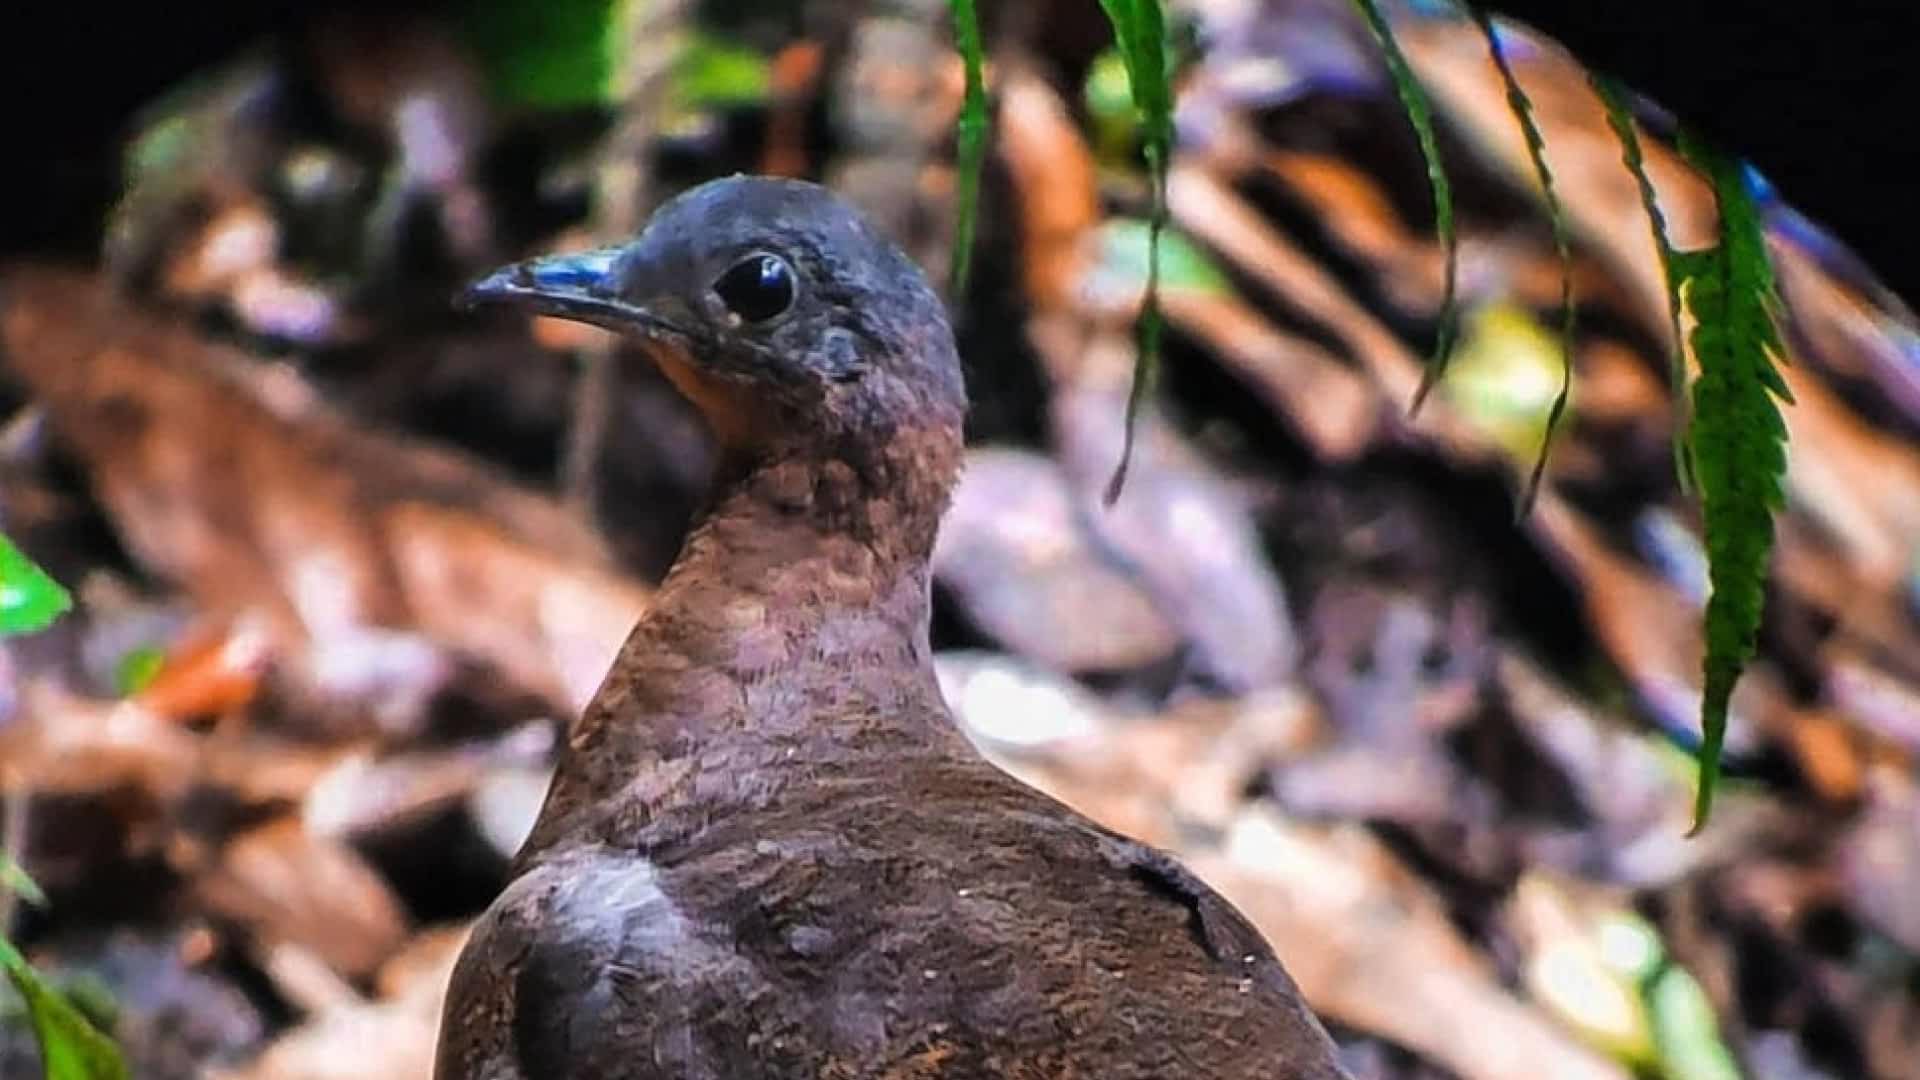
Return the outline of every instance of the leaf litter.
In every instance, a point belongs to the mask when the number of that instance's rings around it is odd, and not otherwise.
[[[1164,367],[1140,414],[1127,494],[1110,510],[1100,500],[1125,432],[1153,190],[1078,104],[1107,30],[1098,10],[985,23],[993,114],[968,289],[955,311],[976,404],[973,461],[936,561],[939,669],[964,726],[1005,766],[1106,823],[1177,851],[1261,925],[1365,1077],[1904,1076],[1920,1054],[1912,892],[1920,844],[1912,771],[1920,716],[1920,396],[1912,390],[1913,316],[1764,189],[1755,206],[1779,275],[1791,464],[1752,665],[1732,698],[1721,803],[1703,834],[1687,840],[1698,778],[1703,526],[1673,474],[1669,287],[1609,112],[1578,65],[1516,27],[1507,53],[1552,164],[1580,306],[1570,403],[1531,517],[1511,520],[1549,395],[1563,258],[1484,34],[1470,22],[1391,16],[1446,149],[1458,249],[1456,366],[1410,418],[1452,277],[1416,138],[1351,3],[1190,4],[1203,43],[1178,78],[1159,270]],[[574,131],[531,110],[469,108],[487,70],[447,28],[412,22],[387,53],[410,79],[356,79],[351,48],[315,69],[253,58],[165,104],[156,126],[200,150],[148,157],[100,271],[15,259],[0,280],[0,404],[20,412],[0,455],[6,534],[76,597],[75,610],[41,633],[0,642],[0,769],[46,909],[18,912],[14,941],[69,999],[92,977],[118,1005],[109,1027],[138,1076],[424,1077],[447,965],[536,808],[560,726],[592,690],[682,528],[712,448],[640,364],[619,364],[589,512],[559,493],[580,341],[513,321],[459,322],[439,303],[498,254],[558,247],[593,227],[578,160],[614,124],[609,107]],[[907,16],[820,6],[820,19],[702,25],[699,41],[772,64],[765,93],[688,99],[691,121],[651,135],[644,166],[659,192],[768,159],[846,186],[939,277],[952,265],[953,127],[967,84],[937,3]],[[1711,242],[1714,193],[1671,147],[1643,135],[1644,172],[1678,252]],[[526,184],[473,165],[509,149],[541,178]],[[396,86],[441,87],[423,127]],[[321,110],[387,134],[348,141]],[[34,1060],[12,1024],[0,1060]]]

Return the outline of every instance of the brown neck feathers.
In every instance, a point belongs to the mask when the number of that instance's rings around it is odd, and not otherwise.
[[[580,830],[630,844],[637,838],[604,836],[606,829],[635,827],[681,804],[737,810],[742,800],[773,800],[786,784],[915,753],[947,753],[960,738],[941,704],[928,646],[929,555],[960,458],[958,433],[945,429],[904,433],[876,450],[841,456],[818,453],[730,455],[708,507],[596,696],[572,729],[542,820],[522,857]]]

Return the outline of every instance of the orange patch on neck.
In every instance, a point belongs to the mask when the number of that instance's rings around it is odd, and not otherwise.
[[[756,420],[755,413],[744,392],[702,372],[682,348],[655,342],[648,349],[649,355],[665,376],[698,410],[723,446],[736,447],[745,445],[750,439]]]

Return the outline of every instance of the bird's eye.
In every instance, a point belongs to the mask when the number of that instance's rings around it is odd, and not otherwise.
[[[775,255],[761,253],[748,256],[733,265],[714,282],[713,289],[731,312],[747,323],[764,322],[785,312],[794,302],[796,289],[793,270],[785,260]]]

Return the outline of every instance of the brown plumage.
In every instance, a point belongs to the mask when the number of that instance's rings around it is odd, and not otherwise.
[[[745,1080],[749,1078],[1241,1078],[1334,1080],[1334,1047],[1267,946],[1239,913],[1166,855],[1105,830],[986,764],[960,734],[936,684],[929,642],[929,551],[961,460],[964,387],[945,312],[915,266],[839,200],[809,183],[737,177],[704,185],[665,206],[634,243],[615,251],[535,260],[494,274],[469,295],[604,325],[635,337],[716,429],[724,463],[703,518],[565,746],[550,794],[504,893],[477,927],[452,979],[436,1070],[441,1080]]]

